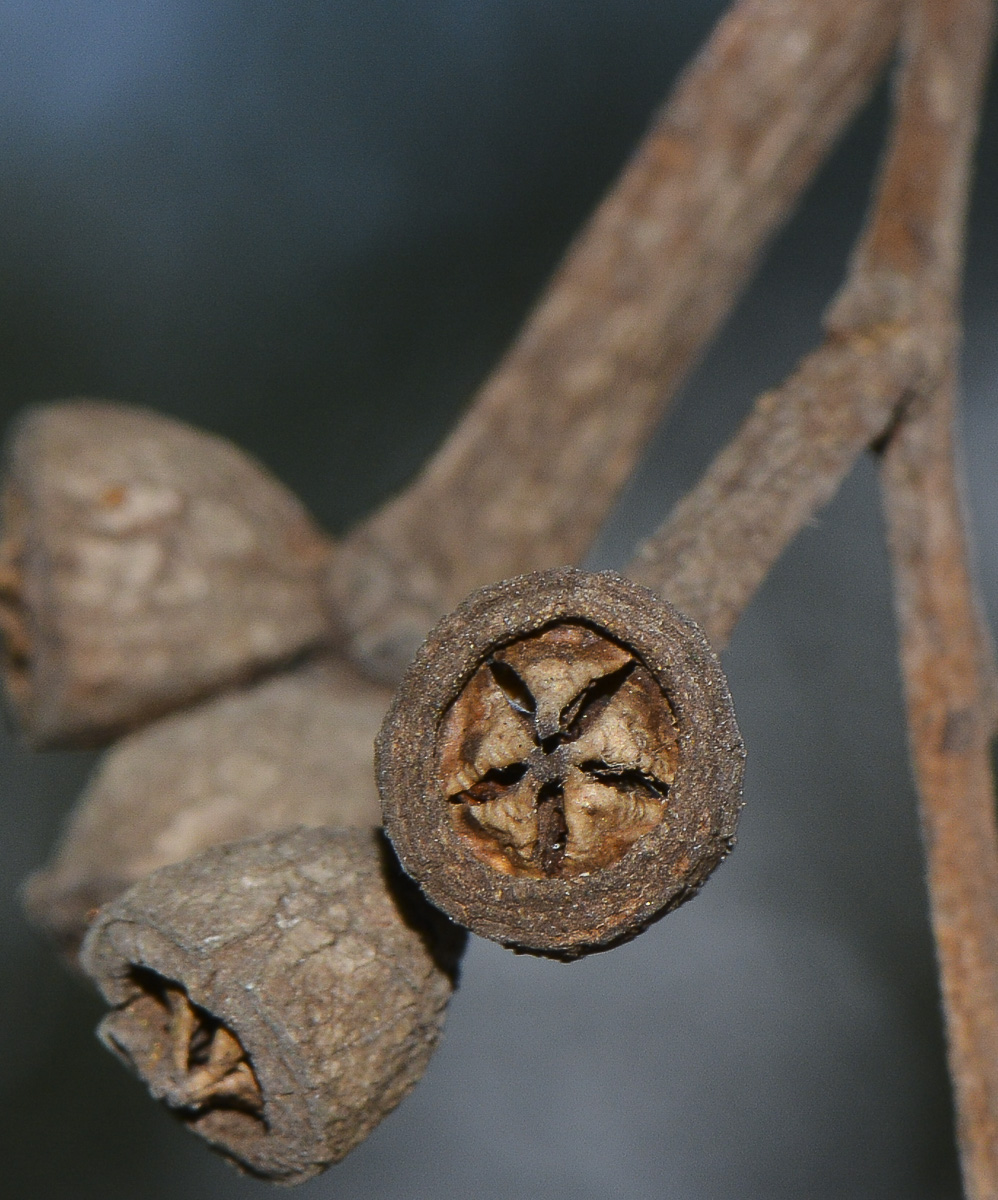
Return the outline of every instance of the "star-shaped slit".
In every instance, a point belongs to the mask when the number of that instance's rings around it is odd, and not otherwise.
[[[643,662],[612,639],[583,624],[565,622],[503,647],[478,669],[445,716],[438,742],[440,778],[457,828],[477,855],[504,873],[545,877],[578,875],[608,866],[665,819],[669,789],[675,775],[678,743],[676,723],[665,694]]]

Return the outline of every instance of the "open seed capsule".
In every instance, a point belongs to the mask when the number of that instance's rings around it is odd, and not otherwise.
[[[186,1125],[242,1169],[273,1182],[298,1183],[342,1158],[387,1115],[419,1080],[438,1041],[465,935],[429,906],[398,870],[385,841],[375,831],[306,829],[231,844],[153,873],[102,911],[83,946],[82,963],[114,1009],[100,1025],[99,1036]]]
[[[478,591],[432,631],[401,685],[377,740],[376,762],[386,830],[405,868],[435,904],[477,933],[518,948],[570,958],[626,939],[693,894],[732,847],[740,804],[744,751],[720,666],[699,628],[654,594],[614,574],[566,569],[519,577]]]

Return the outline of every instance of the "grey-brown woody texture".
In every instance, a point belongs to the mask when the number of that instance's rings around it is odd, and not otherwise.
[[[28,879],[24,898],[34,921],[53,935],[67,953],[74,956],[95,910],[156,869],[220,844],[294,825],[372,828],[380,823],[380,805],[372,770],[372,743],[390,697],[387,691],[360,678],[351,668],[329,658],[213,699],[131,734],[109,749],[71,814],[61,840],[48,863]]]
[[[82,962],[114,1009],[101,1023],[100,1036],[189,1127],[246,1171],[282,1183],[299,1182],[340,1159],[395,1107],[421,1076],[439,1038],[447,1002],[453,989],[464,935],[428,906],[398,870],[382,837],[373,831],[311,829],[286,832],[214,849],[149,876],[103,911],[83,946]]]
[[[570,568],[524,576],[482,589],[436,626],[404,678],[377,740],[376,762],[386,828],[404,866],[435,904],[476,933],[516,947],[569,958],[625,940],[695,893],[732,846],[740,804],[744,751],[720,665],[698,627],[651,592],[610,572],[592,574]],[[523,640],[543,631],[560,635],[582,628],[595,632],[595,653],[523,663]],[[464,722],[468,692],[478,690],[482,667],[493,673],[499,693],[469,702],[486,718],[477,725]],[[594,851],[588,826],[594,821],[611,824],[598,839],[614,850],[605,860]],[[616,709],[640,709],[640,720],[622,726],[615,718]],[[597,790],[601,794],[591,812],[583,809]],[[575,739],[588,745],[579,759]],[[509,715],[516,705],[525,721]]]
[[[8,699],[27,737],[34,745],[96,744],[220,686],[245,680],[327,638],[329,630],[318,581],[332,548],[296,498],[245,453],[223,440],[167,417],[124,406],[80,400],[29,410],[9,437],[0,552],[0,613],[6,634]]]

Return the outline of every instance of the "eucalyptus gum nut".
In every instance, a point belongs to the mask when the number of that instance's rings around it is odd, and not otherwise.
[[[419,1081],[438,1041],[466,935],[428,905],[401,872],[380,832],[299,828],[221,847],[155,872],[104,909],[88,935],[81,955],[84,968],[113,1007],[98,1029],[99,1036],[183,1122],[241,1169],[272,1182],[299,1183],[339,1160],[370,1133]]]
[[[167,417],[136,408],[82,400],[29,409],[8,436],[0,553],[0,619],[7,651],[5,678],[8,704],[29,741],[36,746],[96,745],[222,686],[245,681],[330,637],[321,586],[333,548],[295,497],[255,461],[227,441]]]
[[[721,668],[700,629],[657,595],[611,572],[593,574],[569,568],[518,577],[480,590],[433,629],[403,680],[376,741],[376,769],[386,831],[403,866],[437,907],[478,934],[519,949],[569,958],[626,940],[694,894],[732,847],[741,803],[744,749]]]
[[[218,844],[293,825],[372,827],[380,824],[380,807],[372,769],[373,741],[391,694],[357,675],[350,667],[329,658],[277,676],[169,716],[125,737],[108,750],[73,810],[50,861],[27,880],[23,899],[33,921],[52,935],[72,960],[94,912],[150,872]]]

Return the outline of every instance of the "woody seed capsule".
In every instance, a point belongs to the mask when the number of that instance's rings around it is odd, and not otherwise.
[[[130,734],[107,751],[72,812],[60,842],[48,864],[29,878],[24,891],[25,904],[34,921],[48,931],[72,960],[96,910],[154,870],[219,844],[294,825],[376,827],[382,818],[371,763],[373,741],[390,695],[334,659],[322,660],[210,700]]]
[[[29,740],[37,746],[97,744],[223,685],[246,680],[329,636],[320,583],[332,548],[296,499],[258,464],[226,441],[149,411],[80,400],[29,410],[14,428],[7,445],[0,561],[0,621],[6,649],[5,685],[9,703]]]
[[[694,893],[732,846],[740,803],[744,753],[723,674],[700,629],[653,593],[611,573],[592,574],[568,569],[523,576],[478,591],[433,630],[405,677],[378,737],[376,763],[386,829],[403,865],[437,906],[475,932],[521,949],[569,958],[631,937]]]
[[[83,945],[82,963],[113,1008],[98,1030],[101,1038],[185,1124],[243,1170],[276,1183],[299,1183],[340,1159],[373,1130],[419,1080],[439,1039],[447,1002],[453,989],[465,935],[432,909],[398,870],[385,842],[375,831],[300,829],[224,846],[153,873],[103,910]]]

